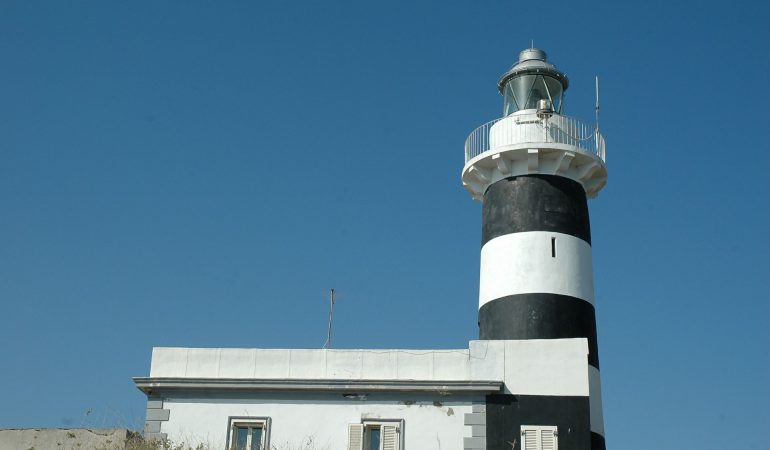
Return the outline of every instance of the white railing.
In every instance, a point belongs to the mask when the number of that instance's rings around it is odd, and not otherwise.
[[[547,120],[540,120],[534,115],[511,116],[491,121],[475,129],[467,138],[465,144],[465,162],[493,148],[509,145],[531,143],[553,143],[571,145],[584,152],[597,155],[601,160],[605,162],[605,142],[603,137],[594,126],[566,116],[556,115]]]

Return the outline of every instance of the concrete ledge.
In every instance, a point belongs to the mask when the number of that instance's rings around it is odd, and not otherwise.
[[[466,413],[464,417],[464,425],[486,425],[486,413]]]
[[[166,409],[148,409],[146,413],[146,421],[168,421],[170,416],[170,410]]]
[[[471,425],[471,436],[474,437],[486,437],[486,425]]]
[[[137,388],[149,395],[163,391],[184,390],[223,390],[246,391],[308,391],[375,392],[433,392],[449,394],[458,393],[499,393],[504,382],[500,381],[444,381],[422,380],[340,380],[318,379],[221,379],[199,378],[169,378],[137,377],[133,379]]]
[[[464,439],[463,446],[465,450],[486,450],[486,437],[465,437]]]

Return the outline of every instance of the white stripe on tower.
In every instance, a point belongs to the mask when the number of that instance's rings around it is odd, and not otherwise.
[[[488,241],[481,250],[479,308],[490,301],[507,296],[528,293],[552,293],[581,299],[593,304],[594,296],[591,247],[586,241],[567,234],[541,231],[530,231],[503,235]]]

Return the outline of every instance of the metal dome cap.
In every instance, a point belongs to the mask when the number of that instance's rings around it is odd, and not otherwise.
[[[545,51],[535,48],[528,48],[520,52],[518,61],[502,76],[498,82],[498,89],[502,95],[504,91],[505,85],[511,78],[524,74],[540,74],[547,75],[559,81],[562,85],[565,92],[567,90],[569,83],[567,76],[556,68],[553,64],[547,62],[547,56]]]

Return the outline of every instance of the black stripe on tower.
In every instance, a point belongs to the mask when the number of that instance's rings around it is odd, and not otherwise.
[[[591,450],[606,450],[605,438],[601,435],[595,432],[591,432]]]
[[[559,449],[564,450],[606,450],[605,439],[600,434],[589,431],[589,402],[588,397],[515,395],[498,394],[486,396],[486,424],[487,450],[522,450],[520,432],[522,425],[546,424],[558,426],[559,434]]]
[[[482,210],[482,247],[489,241],[497,237],[512,233],[531,231],[551,231],[571,235],[591,243],[589,214],[585,191],[580,183],[564,177],[548,175],[527,175],[503,179],[490,185],[484,195]]]
[[[483,305],[479,312],[480,339],[485,340],[553,339],[587,337],[589,349],[588,361],[590,365],[599,368],[598,350],[594,307],[589,302],[573,297],[563,295],[544,293],[531,293],[514,295],[497,299]]]

